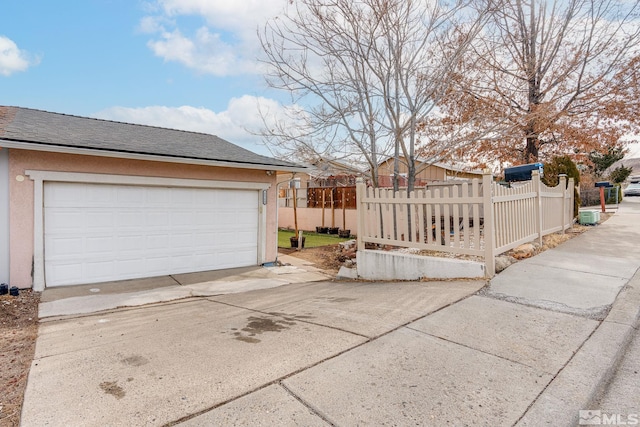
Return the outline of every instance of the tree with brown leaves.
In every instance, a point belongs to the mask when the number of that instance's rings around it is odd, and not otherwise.
[[[501,130],[486,138],[476,140],[476,149],[458,154],[480,162],[507,162],[513,164],[528,163],[552,158],[557,155],[568,155],[578,162],[588,162],[587,155],[592,152],[605,152],[610,147],[622,146],[621,136],[640,134],[639,81],[640,26],[638,1],[609,0],[507,0],[474,44],[473,53],[465,57],[463,70],[454,77],[458,89],[440,105],[445,119],[459,127],[474,126],[465,118],[481,110],[485,119],[500,125]]]

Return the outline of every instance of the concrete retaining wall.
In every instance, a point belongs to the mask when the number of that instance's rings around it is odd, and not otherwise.
[[[360,278],[371,280],[418,280],[424,278],[444,279],[461,278],[480,278],[485,277],[485,271],[484,264],[480,262],[436,257],[421,256],[408,254],[374,250],[357,251],[357,271]]]

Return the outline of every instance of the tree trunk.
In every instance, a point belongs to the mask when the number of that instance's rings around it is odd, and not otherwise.
[[[523,160],[525,164],[537,162],[539,154],[538,135],[534,133],[536,132],[532,131],[527,132],[526,142],[526,146],[523,155]]]
[[[399,191],[399,156],[400,158],[399,149],[399,143],[396,141],[395,145],[394,158],[393,180],[393,187],[394,193],[398,191]]]
[[[409,193],[414,190],[415,186],[416,174],[415,157],[412,155],[409,156],[407,168],[408,166],[407,177],[407,192]]]

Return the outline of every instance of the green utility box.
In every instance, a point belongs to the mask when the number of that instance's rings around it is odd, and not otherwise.
[[[600,220],[600,213],[601,212],[589,210],[591,211],[580,211],[579,216],[579,220],[580,224],[587,225],[593,225],[597,224]]]

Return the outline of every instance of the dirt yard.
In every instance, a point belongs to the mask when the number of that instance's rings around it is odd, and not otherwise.
[[[0,426],[15,427],[19,426],[23,397],[29,371],[34,354],[38,323],[37,315],[39,299],[39,293],[35,293],[28,290],[21,290],[19,296],[15,297],[7,295],[0,296],[0,359],[3,363],[0,372]],[[280,248],[280,252],[304,259],[314,263],[315,267],[329,272],[336,273],[342,264],[343,258],[338,245],[320,247],[300,250]],[[537,252],[551,248],[589,229],[588,226],[575,225],[571,231],[565,234],[553,234],[545,237],[543,246]]]
[[[39,293],[35,293],[28,290],[21,290],[19,296],[0,295],[0,360],[2,360],[2,367],[0,371],[0,426],[19,426],[23,396],[29,371],[34,353],[37,334]]]
[[[330,272],[337,273],[340,268],[344,263],[339,260],[341,253],[338,245],[323,246],[312,248],[306,248],[299,251],[295,249],[283,248],[279,248],[280,253],[297,257],[313,263],[316,268]]]

